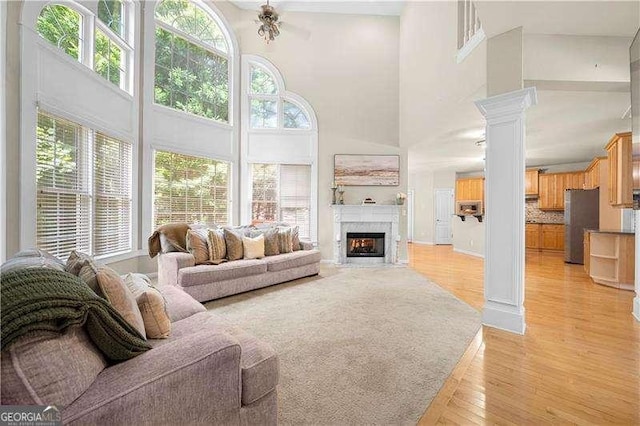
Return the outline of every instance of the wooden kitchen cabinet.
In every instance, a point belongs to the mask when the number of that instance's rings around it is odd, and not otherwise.
[[[527,223],[529,224],[525,224],[525,247],[532,249],[540,249],[540,238],[541,224],[531,224]]]
[[[567,173],[544,173],[539,175],[539,202],[538,207],[542,210],[564,210],[564,193],[566,189],[583,189],[585,181],[585,172],[569,172]]]
[[[564,224],[541,224],[541,237],[540,248],[544,250],[560,251],[564,250]]]
[[[605,147],[609,164],[608,187],[609,204],[614,207],[621,208],[631,208],[633,205],[633,178],[632,174],[633,168],[631,131],[624,133],[616,133]]]
[[[595,157],[587,168],[585,172],[585,189],[594,189],[600,187],[600,164],[601,160],[606,159],[606,157]]]
[[[539,193],[539,178],[538,180],[539,173],[539,169],[530,169],[525,171],[525,195],[529,196],[538,195]]]
[[[484,177],[478,177],[476,178],[460,178],[456,180],[456,192],[455,197],[456,201],[484,201]]]

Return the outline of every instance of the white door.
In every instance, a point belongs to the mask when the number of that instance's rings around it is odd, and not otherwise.
[[[435,218],[436,222],[435,231],[435,244],[452,244],[452,227],[451,223],[454,210],[454,193],[453,189],[435,189]]]

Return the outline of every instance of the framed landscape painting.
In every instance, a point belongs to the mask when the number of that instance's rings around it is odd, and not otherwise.
[[[336,154],[334,157],[334,179],[336,185],[353,186],[399,186],[399,155],[352,155]]]

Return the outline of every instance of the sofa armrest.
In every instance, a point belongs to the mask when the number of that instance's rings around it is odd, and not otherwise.
[[[171,285],[178,286],[177,279],[179,270],[183,268],[195,266],[195,257],[189,253],[177,252],[170,252],[168,253],[163,253],[158,255],[158,285],[162,286],[167,285]]]
[[[63,410],[63,422],[71,424],[218,424],[235,423],[241,406],[241,347],[237,340],[228,334],[205,329],[152,349],[137,357],[105,369],[84,394]]]
[[[301,250],[310,250],[314,249],[314,246],[312,242],[308,241],[300,241],[300,246]]]

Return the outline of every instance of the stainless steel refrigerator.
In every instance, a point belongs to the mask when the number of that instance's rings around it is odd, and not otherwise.
[[[569,263],[584,264],[584,229],[598,229],[599,225],[599,189],[587,190],[572,189],[565,191],[565,208],[564,212],[565,232],[565,262]]]

